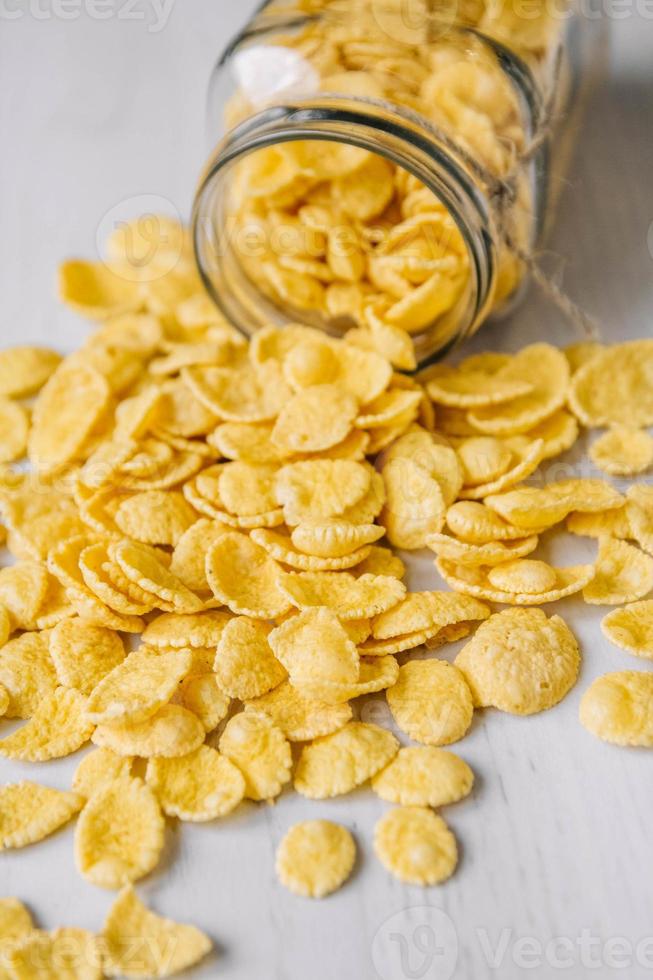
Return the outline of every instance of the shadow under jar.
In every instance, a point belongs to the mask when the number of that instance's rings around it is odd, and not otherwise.
[[[577,14],[552,0],[414,0],[278,0],[266,4],[220,59],[210,84],[209,129],[215,148],[200,183],[194,204],[193,233],[198,265],[208,291],[229,319],[248,336],[262,326],[300,321],[385,354],[399,369],[412,370],[444,353],[474,332],[488,316],[504,313],[515,301],[527,276],[525,258],[543,241],[569,154],[570,135],[577,126],[577,110],[601,60],[604,36],[603,20]]]

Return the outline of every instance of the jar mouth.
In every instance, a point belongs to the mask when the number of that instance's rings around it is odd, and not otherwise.
[[[441,356],[474,332],[491,308],[498,267],[489,201],[451,151],[429,131],[425,119],[413,119],[410,110],[374,100],[331,95],[269,107],[232,129],[217,146],[202,177],[195,197],[192,219],[194,247],[198,269],[208,293],[219,308],[248,337],[263,323],[281,325],[289,320],[272,301],[267,299],[240,267],[229,242],[230,229],[224,219],[224,196],[232,168],[247,155],[275,144],[296,141],[336,141],[376,153],[412,174],[444,205],[460,232],[469,260],[469,283],[462,297],[453,308],[421,331],[412,335],[419,367]],[[295,316],[310,325],[330,330],[324,318],[304,312]],[[342,333],[335,323],[330,331]]]

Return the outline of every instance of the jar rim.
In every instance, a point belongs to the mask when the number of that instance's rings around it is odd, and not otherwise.
[[[323,96],[319,99],[301,100],[268,108],[249,118],[229,132],[218,145],[201,178],[195,198],[192,218],[193,240],[198,267],[207,292],[227,316],[239,320],[227,297],[216,287],[213,276],[208,273],[203,240],[206,201],[233,165],[251,153],[274,144],[303,140],[323,140],[347,143],[383,156],[416,176],[444,205],[460,230],[470,261],[470,280],[467,311],[456,310],[457,330],[437,351],[418,358],[421,368],[432,357],[439,357],[472,333],[488,313],[497,276],[497,255],[488,200],[449,150],[405,111],[391,103],[341,96]],[[417,348],[425,345],[429,330],[413,337]]]

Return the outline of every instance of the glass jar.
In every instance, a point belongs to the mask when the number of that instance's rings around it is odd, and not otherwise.
[[[401,370],[423,365],[473,333],[488,316],[504,313],[521,293],[530,260],[549,224],[582,98],[601,59],[604,20],[575,14],[550,0],[275,0],[266,4],[219,60],[210,87],[209,126],[215,148],[197,190],[192,221],[198,266],[210,295],[234,324],[249,336],[261,326],[299,320],[383,353]]]

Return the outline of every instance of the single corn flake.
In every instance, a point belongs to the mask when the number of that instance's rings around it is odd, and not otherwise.
[[[310,799],[325,799],[348,793],[372,777],[389,763],[398,751],[399,743],[392,733],[375,725],[358,722],[350,722],[335,733],[319,738],[303,748],[295,773],[294,786],[299,793]]]
[[[524,593],[528,595],[535,595],[548,592],[556,588],[557,580],[556,570],[545,562],[537,560],[511,560],[490,569],[487,574],[489,583],[498,590],[513,593]]]
[[[463,737],[471,725],[473,714],[472,696],[464,677],[458,669],[444,661],[430,659],[410,662],[401,667],[396,684],[387,691],[386,697],[393,716],[399,728],[416,741],[429,745],[447,745],[459,740]]]
[[[118,527],[126,536],[145,544],[175,546],[181,537],[196,521],[197,514],[179,491],[150,490],[134,494],[123,501],[116,511],[115,520]]]
[[[13,947],[6,957],[9,975],[15,980],[47,980],[51,977],[64,978],[68,980],[101,980],[103,974],[101,962],[102,958],[101,951],[96,936],[81,928],[68,927],[56,929],[50,933],[35,929]]]
[[[0,569],[0,602],[9,614],[12,629],[31,630],[35,628],[37,619],[46,600],[51,580],[48,570],[41,562],[28,560]]]
[[[45,348],[26,346],[17,346],[0,351],[0,395],[11,398],[21,398],[35,394],[44,385],[61,361],[61,356],[54,351]]]
[[[501,540],[488,542],[484,544],[474,544],[446,534],[441,533],[430,536],[427,541],[427,545],[437,556],[455,564],[491,566],[500,565],[518,558],[522,558],[534,551],[538,544],[539,538],[535,535],[505,543]]]
[[[231,697],[246,700],[259,697],[280,684],[287,678],[287,671],[274,654],[268,640],[271,628],[268,624],[246,617],[237,617],[230,621],[223,631],[218,644],[214,667],[217,681],[223,691]]]
[[[485,483],[463,489],[460,494],[461,499],[481,500],[490,495],[499,493],[517,484],[531,475],[538,467],[542,458],[543,440],[539,439],[532,441],[522,437],[513,437],[516,444],[518,439],[524,439],[524,445],[515,445],[511,453],[511,463],[509,469],[495,479]]]
[[[211,592],[206,576],[205,563],[206,556],[211,546],[228,530],[221,521],[202,518],[192,525],[179,539],[174,549],[170,566],[170,570],[189,590],[200,593]]]
[[[617,646],[639,657],[653,660],[653,600],[645,600],[631,603],[621,608],[617,608],[606,615],[601,622],[601,630],[608,639]]]
[[[589,451],[590,459],[605,473],[615,476],[632,476],[645,472],[653,462],[653,437],[647,432],[631,425],[615,424],[592,444]]]
[[[125,658],[124,644],[119,634],[114,631],[90,625],[78,618],[61,620],[50,634],[50,652],[59,683],[65,687],[74,688],[84,695],[89,695],[101,680],[114,668],[123,662]]]
[[[58,276],[60,297],[63,301],[80,314],[94,320],[104,320],[137,311],[142,307],[142,299],[136,283],[118,273],[102,262],[93,263],[80,260],[69,260],[61,264]]]
[[[300,524],[291,531],[291,542],[295,548],[307,555],[325,558],[339,558],[351,554],[364,546],[379,540],[384,534],[383,528],[373,524],[353,524],[336,518],[320,523]]]
[[[441,530],[445,519],[446,505],[439,483],[425,470],[410,459],[398,458],[385,465],[383,475],[386,493],[386,503],[380,519],[386,530],[388,539],[395,547],[413,550],[424,546],[428,537]]]
[[[601,512],[590,513],[572,512],[566,520],[566,528],[568,532],[576,535],[600,538],[607,536],[620,539],[629,539],[632,535],[630,524],[628,503],[626,505]]]
[[[57,686],[57,677],[49,650],[49,639],[47,633],[28,632],[12,639],[2,647],[0,658],[0,681],[8,694],[10,700],[4,715],[8,718],[28,718],[32,716],[43,699],[52,694]]]
[[[113,724],[127,720],[134,722],[145,720],[151,716],[170,699],[180,681],[190,672],[192,661],[190,652],[186,650],[156,653],[144,649],[132,652],[125,660],[104,677],[91,693],[87,706],[87,717],[97,724]]]
[[[317,685],[320,689],[318,700],[331,701],[323,695],[329,684],[337,685],[352,684],[358,681],[360,668],[358,652],[335,613],[323,606],[304,610],[277,627],[269,636],[269,643],[277,658],[288,672],[291,683],[307,696],[313,697],[313,688]]]
[[[276,872],[282,884],[295,894],[313,898],[322,898],[340,888],[350,875],[354,865],[356,854],[354,839],[346,828],[326,820],[311,820],[295,824],[284,837],[276,851]]]
[[[465,439],[456,447],[463,469],[465,486],[473,487],[489,483],[503,476],[510,468],[513,458],[513,453],[505,441],[492,437],[477,436]]]
[[[220,739],[219,746],[221,753],[231,760],[243,774],[245,781],[245,795],[248,799],[269,801],[277,797],[290,778],[292,762],[290,745],[281,731],[266,714],[251,710],[236,715],[227,723]]]
[[[98,725],[93,734],[92,739],[95,745],[109,749],[118,755],[129,756],[174,758],[188,754],[198,748],[205,739],[205,727],[195,714],[182,706],[174,704],[162,705],[155,714],[142,721],[126,721],[115,723]]]
[[[217,491],[222,504],[230,513],[244,518],[271,512],[276,509],[276,500],[274,494],[274,478],[277,470],[274,466],[248,463],[236,461],[221,465]]]
[[[232,422],[257,423],[274,420],[292,396],[292,391],[284,380],[279,365],[272,362],[267,362],[253,368],[249,366],[226,368],[210,366],[195,366],[182,369],[181,375],[184,382],[199,401],[220,419]]]
[[[256,529],[251,532],[251,539],[263,548],[276,561],[295,569],[310,571],[332,571],[352,568],[360,563],[369,555],[371,550],[370,546],[363,546],[341,557],[321,557],[306,554],[294,546],[290,534],[264,529]]]
[[[193,926],[178,923],[154,914],[141,903],[133,889],[127,885],[120,893],[109,911],[100,937],[104,948],[103,971],[107,977],[125,977],[131,980],[149,980],[171,976],[190,968],[211,952],[212,944],[208,936]]]
[[[372,789],[383,800],[400,805],[427,806],[435,808],[457,802],[470,794],[474,780],[474,774],[466,762],[452,752],[431,745],[403,747],[387,767],[379,772],[371,781]]]
[[[147,762],[146,781],[157,797],[164,813],[185,821],[196,822],[208,821],[227,815],[242,801],[245,791],[245,781],[239,769],[228,759],[206,745],[202,745],[193,752],[178,758],[152,758]]]
[[[52,376],[40,393],[35,404],[29,441],[29,456],[33,466],[43,473],[55,473],[78,457],[86,440],[109,406],[110,389],[106,379],[93,367],[80,363],[73,365],[64,363]]]
[[[275,487],[277,501],[294,523],[313,522],[342,515],[361,500],[370,488],[373,470],[356,461],[322,459],[296,462],[282,467],[278,472]]]
[[[605,537],[600,540],[594,576],[582,592],[586,603],[597,605],[615,605],[632,602],[644,598],[653,588],[653,557],[641,551],[636,547],[623,541]]]
[[[456,499],[463,485],[464,476],[463,467],[456,451],[444,439],[439,442],[433,434],[420,426],[413,424],[384,450],[381,456],[382,467],[396,459],[408,459],[423,469],[438,482],[446,505],[451,505]]]
[[[122,776],[95,792],[82,811],[75,830],[75,859],[77,867],[82,876],[99,887],[117,889],[146,875],[157,865],[164,843],[164,821],[154,794],[139,778]]]
[[[0,463],[12,462],[21,459],[25,454],[27,446],[29,425],[29,419],[28,414],[22,406],[0,395]]]
[[[576,639],[562,619],[556,616],[549,618],[540,609],[509,609],[492,616],[480,626],[475,635],[463,648],[456,658],[455,664],[463,673],[471,689],[475,705],[481,707],[492,706],[512,714],[527,715],[549,709],[562,700],[576,682],[580,666],[580,656]]]
[[[204,607],[204,602],[192,592],[163,564],[162,555],[153,548],[136,542],[126,540],[109,546],[109,555],[120,567],[126,577],[145,591],[172,605],[177,612],[182,613],[200,612]]]
[[[299,691],[286,681],[266,694],[247,702],[246,708],[267,714],[275,725],[281,730],[290,742],[304,742],[333,733],[344,727],[352,719],[352,710],[348,703],[329,704],[303,696]]]
[[[181,649],[187,647],[195,648],[217,646],[224,630],[232,617],[228,612],[215,610],[193,614],[181,615],[173,613],[165,613],[151,620],[142,634],[142,642],[150,646],[161,648],[172,647]]]
[[[181,684],[178,696],[180,705],[196,715],[207,733],[213,731],[227,715],[231,700],[219,685],[217,676],[209,671],[188,676]],[[211,661],[213,661],[213,651],[211,651]]]
[[[545,343],[538,343],[522,349],[501,372],[502,381],[517,380],[529,382],[532,390],[501,405],[471,410],[468,416],[471,425],[483,433],[491,435],[513,435],[525,432],[545,420],[564,405],[569,385],[570,373],[568,362],[561,351]]]
[[[356,576],[367,574],[387,576],[391,576],[400,580],[404,578],[406,569],[402,560],[389,549],[381,546],[372,546],[367,557],[357,564],[353,571]]]
[[[546,524],[528,531],[505,520],[486,505],[475,501],[458,501],[447,509],[446,523],[450,531],[458,538],[464,541],[480,545],[496,541],[505,541],[522,539],[529,534],[534,534],[546,529]]]
[[[290,608],[290,604],[278,585],[279,569],[275,562],[257,542],[238,532],[228,532],[213,544],[206,557],[206,568],[207,578],[214,595],[234,613],[260,619],[271,619],[282,615]]]
[[[582,424],[588,427],[608,426],[614,424],[643,427],[653,424],[653,340],[647,339],[629,342],[605,348],[576,371],[573,377],[569,393],[569,406]]]
[[[7,969],[8,956],[19,943],[35,930],[30,912],[17,898],[0,898],[0,972],[6,979],[9,975]]]
[[[76,793],[64,792],[27,781],[22,781],[14,784],[7,784],[0,788],[0,850],[10,848],[20,848],[39,841],[53,833],[71,819],[82,807],[84,803],[83,797]]]
[[[274,445],[286,453],[303,452],[319,452],[330,448],[345,439],[352,427],[358,413],[358,401],[343,386],[336,384],[319,384],[296,393],[282,409],[276,421],[271,438]]]
[[[374,834],[374,851],[385,868],[398,879],[408,884],[427,886],[438,884],[449,878],[455,869],[458,859],[456,840],[443,819],[425,807],[415,806],[393,808],[376,823]]]
[[[90,738],[93,731],[93,723],[88,720],[85,710],[87,701],[78,691],[59,687],[40,701],[31,718],[21,727],[0,741],[0,755],[24,761],[40,762],[63,757],[75,752]]]
[[[406,588],[399,580],[391,576],[382,576],[362,575],[357,578],[346,572],[294,572],[283,574],[280,580],[280,587],[295,607],[301,610],[322,606],[330,607],[342,621],[371,617],[380,614],[394,606],[405,596]]]
[[[592,683],[581,699],[579,714],[581,724],[596,737],[620,746],[653,746],[653,717],[651,711],[653,696],[653,674],[634,671],[622,671],[601,676]]]
[[[73,776],[72,789],[87,800],[97,791],[122,776],[131,776],[132,757],[125,757],[117,755],[108,749],[100,748],[88,753],[78,765]]]

